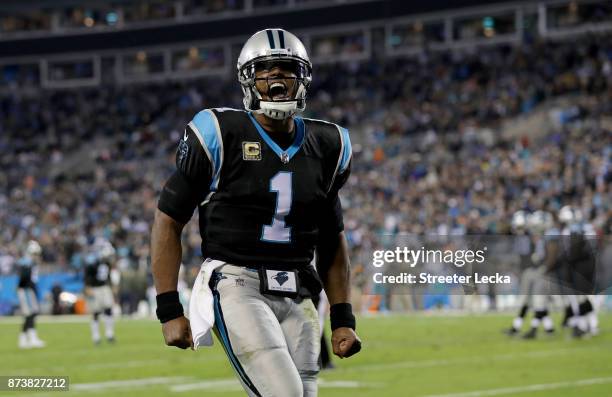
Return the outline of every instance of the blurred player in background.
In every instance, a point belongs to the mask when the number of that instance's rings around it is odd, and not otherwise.
[[[562,207],[559,213],[559,219],[563,226],[561,231],[563,252],[562,257],[565,267],[565,286],[572,294],[566,295],[568,306],[566,310],[567,324],[572,330],[572,335],[577,338],[589,335],[594,335],[599,332],[598,319],[596,309],[589,294],[594,292],[596,268],[595,243],[596,232],[593,225],[585,221],[581,210],[574,206],[569,205]]]
[[[530,305],[532,305],[532,301],[533,287],[538,275],[537,267],[532,263],[533,244],[527,228],[527,223],[528,213],[522,209],[513,214],[511,224],[512,232],[515,237],[515,249],[520,258],[521,276],[519,298],[519,313],[513,320],[511,327],[504,331],[507,335],[512,336],[519,334],[523,326],[524,320],[528,313]]]
[[[109,343],[115,343],[114,322],[112,310],[114,303],[113,293],[111,287],[111,270],[115,255],[115,251],[110,243],[106,243],[94,245],[93,252],[87,255],[86,262],[84,282],[85,284],[84,293],[87,299],[87,306],[89,311],[93,316],[91,322],[91,334],[94,344],[99,345],[101,340],[99,326],[99,319],[101,315],[105,324],[105,337]]]
[[[532,339],[536,338],[539,327],[542,326],[546,334],[550,335],[554,333],[554,324],[550,315],[550,307],[553,298],[551,295],[551,279],[550,275],[553,270],[557,260],[556,251],[552,248],[553,240],[558,237],[559,231],[555,224],[553,216],[547,211],[539,210],[527,216],[527,226],[532,237],[533,251],[531,259],[534,275],[530,281],[531,285],[532,301],[534,314],[531,324],[531,329],[522,337],[525,339]]]
[[[557,262],[557,251],[554,246],[559,235],[559,230],[555,225],[554,217],[548,212],[541,210],[530,213],[522,210],[517,212],[513,215],[512,224],[513,232],[517,237],[515,249],[520,254],[522,272],[520,286],[520,309],[518,314],[513,320],[512,326],[504,332],[512,337],[520,333],[525,318],[530,308],[534,311],[530,329],[523,335],[524,339],[536,339],[538,328],[542,325],[546,333],[550,335],[554,333],[554,325],[550,315],[550,305],[552,301],[550,279],[550,272],[554,270]]]
[[[37,295],[36,285],[37,277],[37,267],[40,263],[42,251],[41,247],[38,242],[31,240],[27,244],[23,257],[18,261],[19,271],[19,277],[17,293],[20,305],[21,312],[24,317],[24,321],[22,331],[19,336],[18,347],[22,349],[35,348],[41,348],[45,346],[45,343],[39,339],[35,326],[35,318],[40,312]]]

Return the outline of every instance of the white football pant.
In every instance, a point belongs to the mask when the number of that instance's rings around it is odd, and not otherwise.
[[[276,397],[317,397],[317,375],[319,370],[320,338],[319,323],[316,309],[310,299],[303,299],[300,304],[289,298],[260,294],[258,271],[231,265],[224,265],[218,269],[213,276],[211,285],[213,289],[215,318],[215,333],[223,346],[240,381],[249,396]]]

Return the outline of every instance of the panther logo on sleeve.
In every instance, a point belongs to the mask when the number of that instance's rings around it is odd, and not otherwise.
[[[187,141],[185,139],[181,139],[179,142],[178,150],[177,161],[181,167],[188,156],[189,152],[189,145]]]

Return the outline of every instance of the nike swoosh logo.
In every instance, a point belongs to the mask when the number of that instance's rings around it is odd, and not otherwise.
[[[183,139],[185,141],[189,140],[188,139],[188,135],[186,129],[185,128]]]

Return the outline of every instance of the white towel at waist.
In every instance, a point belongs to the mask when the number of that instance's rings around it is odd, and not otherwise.
[[[200,271],[194,283],[190,299],[189,312],[189,318],[194,347],[196,349],[201,346],[213,346],[213,341],[211,331],[215,321],[213,303],[213,296],[209,286],[209,281],[214,270],[226,263],[222,261],[207,259],[202,263]]]

